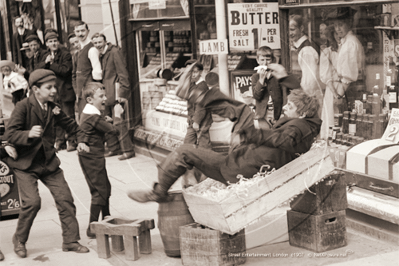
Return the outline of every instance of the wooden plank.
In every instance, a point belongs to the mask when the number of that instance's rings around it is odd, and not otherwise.
[[[139,259],[138,247],[137,242],[137,237],[133,236],[126,236],[124,239],[125,250],[125,254],[126,260],[132,260],[134,261]]]
[[[235,194],[231,194],[231,196],[225,199],[220,203],[225,217],[230,215],[240,209],[256,200],[265,194],[298,175],[304,172],[318,162],[323,159],[329,156],[329,151],[326,146],[319,148],[313,149],[304,154],[276,171],[268,176],[259,183],[247,188],[248,193],[239,195]]]
[[[151,254],[152,252],[152,247],[150,231],[149,229],[142,232],[141,233],[139,237],[139,245],[140,253],[143,254]]]
[[[108,235],[96,233],[97,249],[98,257],[106,259],[110,257],[110,249]]]
[[[311,186],[335,169],[329,156],[327,158],[311,168],[307,171],[297,176],[278,188],[260,198],[255,202],[239,210],[233,215],[226,217],[227,222],[230,228],[229,234],[234,234],[255,220],[259,218],[281,204],[289,200],[295,196],[303,192],[306,188]],[[212,228],[213,228],[211,225],[206,225]],[[215,229],[219,230],[221,229],[214,228]]]

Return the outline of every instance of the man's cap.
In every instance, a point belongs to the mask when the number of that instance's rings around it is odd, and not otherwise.
[[[8,68],[9,66],[11,70],[14,70],[15,66],[15,63],[9,60],[1,60],[0,63],[0,70],[4,67],[8,66]]]
[[[26,42],[22,44],[22,48],[20,49],[21,51],[25,50],[29,50],[30,48],[28,43]]]
[[[56,79],[55,73],[53,71],[46,69],[37,69],[32,72],[29,77],[29,85],[31,86],[38,83],[43,83]]]
[[[34,34],[30,35],[25,39],[25,42],[29,43],[30,42],[35,40],[36,41],[39,43],[40,43],[40,41],[37,35],[32,35]]]
[[[58,34],[54,32],[50,32],[46,33],[45,38],[46,43],[47,41],[47,40],[56,38],[58,41]]]
[[[205,82],[206,82],[208,86],[214,86],[218,84],[219,82],[219,76],[218,74],[213,72],[209,72],[205,77]]]

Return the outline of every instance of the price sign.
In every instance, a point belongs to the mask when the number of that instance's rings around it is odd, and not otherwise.
[[[387,127],[382,138],[384,140],[390,141],[394,143],[399,143],[399,109],[397,108],[393,108],[391,112],[391,116],[388,123]]]
[[[15,176],[14,177],[13,172],[4,161],[0,161],[0,186],[1,206],[1,210],[2,216],[9,214],[14,214],[18,212],[20,207],[20,202],[18,188]]]
[[[268,46],[273,49],[280,49],[280,36],[278,3],[236,3],[232,4],[228,4],[228,16],[229,38],[229,47],[231,51],[249,51],[256,50],[262,46]]]

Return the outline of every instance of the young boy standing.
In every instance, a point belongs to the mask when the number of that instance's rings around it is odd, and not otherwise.
[[[188,112],[188,120],[187,118],[188,125],[187,132],[184,141],[185,144],[197,144],[202,147],[207,148],[212,148],[209,134],[209,129],[213,121],[212,120],[211,113],[197,105],[193,100],[198,92],[203,93],[207,92],[209,90],[207,85],[203,78],[201,77],[203,69],[203,65],[199,62],[195,62],[190,77],[191,81],[189,90],[188,95],[189,95],[188,100],[187,108]]]
[[[78,243],[80,239],[78,223],[76,217],[76,209],[70,189],[65,179],[54,147],[55,135],[55,126],[60,126],[72,135],[77,134],[79,142],[78,151],[88,150],[87,146],[82,142],[83,137],[76,122],[65,114],[53,101],[57,93],[56,84],[56,75],[50,70],[40,69],[32,72],[29,79],[31,87],[31,95],[17,104],[11,115],[8,126],[5,132],[5,140],[14,145],[18,153],[18,158],[14,160],[6,156],[5,161],[13,170],[18,181],[20,198],[22,203],[16,231],[13,237],[14,251],[20,257],[24,259],[27,255],[26,244],[32,224],[41,206],[41,201],[38,189],[38,179],[50,190],[55,201],[60,218],[63,238],[62,250],[83,253],[89,252],[88,248]]]
[[[80,120],[80,127],[84,134],[84,139],[91,151],[79,153],[79,161],[89,187],[92,196],[91,199],[89,225],[86,232],[88,237],[94,238],[95,234],[90,231],[90,223],[98,220],[101,211],[103,218],[110,215],[109,204],[109,200],[111,193],[111,185],[108,178],[105,161],[104,150],[105,135],[118,137],[118,132],[111,123],[107,122],[101,114],[105,109],[107,99],[104,86],[100,83],[96,82],[89,82],[83,90],[83,96],[87,103],[82,112]],[[118,104],[114,106],[115,119],[120,119],[123,110],[122,105]]]
[[[15,67],[15,64],[11,61],[7,60],[3,60],[1,61],[0,62],[0,68],[1,72],[4,76],[3,81],[3,86],[6,91],[8,88],[12,95],[12,101],[14,105],[21,100],[26,97],[26,93],[28,88],[28,83],[24,77],[20,74],[16,72],[13,71]]]
[[[267,68],[269,64],[273,63],[274,59],[272,49],[267,46],[262,46],[257,51],[257,63],[260,65],[254,69],[258,71],[251,76],[253,95],[256,101],[255,118],[261,128],[271,128],[272,124],[266,118],[269,112],[273,118],[273,122],[278,120],[281,116],[283,104],[283,95],[282,86],[285,86],[290,91],[291,89],[300,88],[300,83],[295,77],[291,76],[278,80],[271,73],[270,69]],[[273,109],[268,109],[268,104],[271,99],[273,105]]]

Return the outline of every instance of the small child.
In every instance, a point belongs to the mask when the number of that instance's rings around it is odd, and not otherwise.
[[[105,159],[104,155],[105,151],[104,149],[105,135],[111,136],[118,135],[118,131],[111,123],[106,121],[101,112],[105,110],[105,104],[107,99],[105,93],[105,88],[101,83],[95,82],[90,82],[85,87],[83,91],[83,95],[87,103],[82,112],[80,120],[80,127],[84,134],[85,143],[89,146],[90,152],[79,153],[79,161],[89,187],[92,196],[90,210],[89,226],[86,233],[89,238],[94,238],[95,234],[90,231],[90,223],[98,220],[101,211],[103,218],[110,215],[109,204],[109,200],[111,193],[111,185],[109,181],[106,169]],[[121,105],[117,104],[114,108],[116,120],[120,119],[123,109]]]
[[[256,101],[255,108],[255,119],[258,123],[258,127],[266,129],[271,128],[272,124],[280,118],[282,112],[283,102],[283,91],[281,85],[287,87],[288,90],[300,88],[300,83],[294,78],[289,76],[280,80],[276,79],[271,73],[270,69],[268,67],[274,60],[273,52],[271,48],[267,46],[262,46],[257,51],[257,63],[260,65],[254,69],[258,71],[251,76],[253,95]],[[268,108],[268,106],[273,106],[273,108]],[[273,119],[268,119],[269,116]],[[270,101],[273,104],[269,104]]]
[[[194,65],[192,69],[190,80],[190,87],[188,93],[189,97],[187,106],[188,116],[187,123],[188,121],[188,126],[186,135],[184,141],[185,144],[196,144],[199,146],[206,148],[212,148],[209,134],[209,129],[212,123],[212,117],[210,112],[207,112],[207,110],[199,106],[192,100],[200,94],[203,94],[209,90],[207,84],[201,76],[203,69],[203,65],[198,62],[194,62]]]
[[[3,75],[4,75],[3,82],[4,89],[10,91],[12,95],[12,101],[15,106],[17,102],[18,102],[25,98],[28,87],[29,86],[27,81],[23,76],[17,72],[12,71],[15,69],[15,64],[11,61],[7,60],[3,60],[1,61],[0,62],[0,68]]]

